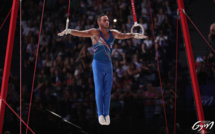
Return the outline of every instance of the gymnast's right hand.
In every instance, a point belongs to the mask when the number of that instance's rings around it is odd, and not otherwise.
[[[59,33],[58,32],[58,36],[63,36],[71,33],[71,29],[65,29],[65,30]]]

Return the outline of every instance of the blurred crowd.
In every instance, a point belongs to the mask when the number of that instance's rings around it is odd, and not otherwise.
[[[154,40],[148,0],[137,0],[135,4],[136,11],[139,24],[143,25],[146,34],[149,38],[142,40],[133,39],[123,40],[115,40],[112,56],[113,70],[113,85],[111,95],[111,104],[110,115],[112,119],[143,119],[147,122],[156,122],[158,126],[164,126],[163,105],[159,76],[159,70],[162,78],[162,86],[165,103],[168,115],[173,117],[174,108],[175,86],[175,38],[176,20],[177,18],[175,1],[173,2],[165,0],[152,0],[151,3],[153,18],[155,37],[155,42]],[[39,42],[39,48],[35,82],[33,90],[33,105],[41,109],[45,108],[55,112],[70,121],[80,124],[85,120],[91,121],[96,119],[97,115],[96,110],[94,90],[94,84],[91,63],[93,59],[93,49],[91,40],[88,38],[80,38],[69,35],[60,38],[56,34],[65,29],[66,20],[68,9],[68,0],[46,0],[46,4],[43,21],[42,30]],[[109,17],[110,23],[110,29],[116,29],[124,33],[129,32],[133,24],[133,18],[130,4],[130,0],[71,0],[71,10],[69,15],[70,21],[69,28],[80,30],[84,30],[98,27],[96,20],[96,15],[102,11]],[[31,93],[32,79],[37,51],[38,39],[43,0],[37,1],[23,0],[22,16],[23,72],[22,101],[27,106],[29,102]],[[207,57],[203,57],[201,62],[197,62],[197,73],[202,84],[207,84],[207,80],[215,78],[214,54],[210,53]],[[7,101],[19,101],[19,95],[18,78],[11,76],[14,80],[9,84]],[[23,110],[23,118],[27,118],[28,111]],[[159,61],[156,60],[156,48]],[[138,28],[135,32],[140,32]],[[31,117],[36,120],[36,117]],[[113,19],[117,20],[115,23]]]
[[[213,52],[208,52],[210,53],[206,56],[207,55],[199,56],[196,58],[196,70],[199,83],[201,85],[213,84],[215,79],[215,56]]]

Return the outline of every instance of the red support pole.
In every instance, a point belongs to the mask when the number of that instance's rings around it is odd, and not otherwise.
[[[183,12],[184,8],[184,4],[183,0],[177,0],[179,9],[178,9],[180,14],[180,18],[182,26],[182,27],[184,38],[186,49],[187,55],[189,66],[189,68],[191,76],[193,88],[195,99],[197,112],[199,121],[201,121],[201,122],[205,120],[203,110],[201,99],[199,88],[198,80],[197,78],[195,65],[194,60],[192,49],[190,37],[187,21],[186,15]],[[201,132],[202,133],[207,134],[203,132],[203,128]],[[205,129],[204,131],[206,131]]]
[[[19,0],[13,0],[12,10],[10,22],[8,38],[7,45],[5,60],[4,67],[3,77],[1,91],[0,108],[0,134],[2,133],[3,127],[4,116],[5,108],[5,104],[2,100],[2,99],[6,100],[9,78],[11,63],[13,47],[15,33],[17,17],[19,4]]]

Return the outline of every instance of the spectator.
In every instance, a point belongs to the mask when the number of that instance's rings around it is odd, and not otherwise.
[[[142,96],[144,100],[144,102],[145,108],[144,106],[145,112],[145,118],[148,120],[152,119],[154,115],[153,116],[154,108],[155,100],[154,100],[156,96],[156,91],[154,87],[153,87],[151,83],[148,83],[146,88],[147,90],[143,92]]]
[[[209,41],[212,45],[213,47],[215,43],[215,23],[214,23],[212,24],[211,24],[209,32],[209,36],[207,37],[209,37]]]
[[[122,56],[123,50],[122,48],[118,48],[118,43],[115,43],[114,46],[114,50],[113,48],[112,54],[113,60],[122,60]]]

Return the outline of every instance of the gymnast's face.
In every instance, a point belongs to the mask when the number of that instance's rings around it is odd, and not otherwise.
[[[108,29],[109,27],[109,20],[107,16],[101,16],[99,20],[98,21],[98,25],[102,28]]]

